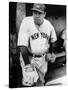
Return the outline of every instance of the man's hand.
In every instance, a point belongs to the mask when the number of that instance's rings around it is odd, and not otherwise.
[[[50,61],[51,59],[51,54],[49,53],[48,52],[46,57],[47,61]]]
[[[48,53],[47,56],[47,61],[52,61],[50,62],[54,63],[56,59],[56,55],[54,53],[50,54],[52,53]]]
[[[51,58],[51,62],[54,63],[56,59],[56,55],[53,53],[52,52]]]

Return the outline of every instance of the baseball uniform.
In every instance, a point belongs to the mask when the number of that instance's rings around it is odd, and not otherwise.
[[[43,24],[39,26],[35,25],[34,21],[33,16],[29,16],[31,17],[25,17],[24,20],[22,20],[21,26],[19,31],[18,38],[18,46],[22,46],[23,45],[29,48],[29,50],[33,55],[33,57],[29,57],[30,59],[31,64],[37,65],[36,66],[44,75],[47,71],[47,61],[45,59],[46,53],[48,52],[49,46],[49,40],[51,40],[51,42],[55,42],[57,40],[54,28],[53,27],[49,21],[45,19],[44,20]],[[35,55],[41,55],[41,57],[35,57]]]

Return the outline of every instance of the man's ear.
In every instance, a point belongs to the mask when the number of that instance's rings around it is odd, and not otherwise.
[[[46,12],[44,12],[44,18],[46,16]]]

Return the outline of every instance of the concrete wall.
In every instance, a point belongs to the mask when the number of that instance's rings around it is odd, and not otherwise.
[[[16,16],[16,25],[18,32],[19,30],[22,19],[25,17],[26,13],[25,9],[26,10],[25,8],[25,4],[23,3],[17,3]]]

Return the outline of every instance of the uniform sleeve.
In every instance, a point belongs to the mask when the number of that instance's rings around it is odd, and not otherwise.
[[[52,43],[56,41],[57,39],[56,33],[53,26],[51,26],[51,41]]]
[[[24,19],[21,24],[20,29],[18,35],[18,40],[17,45],[20,46],[25,45],[23,46],[28,46],[29,35],[28,30],[27,20]]]

